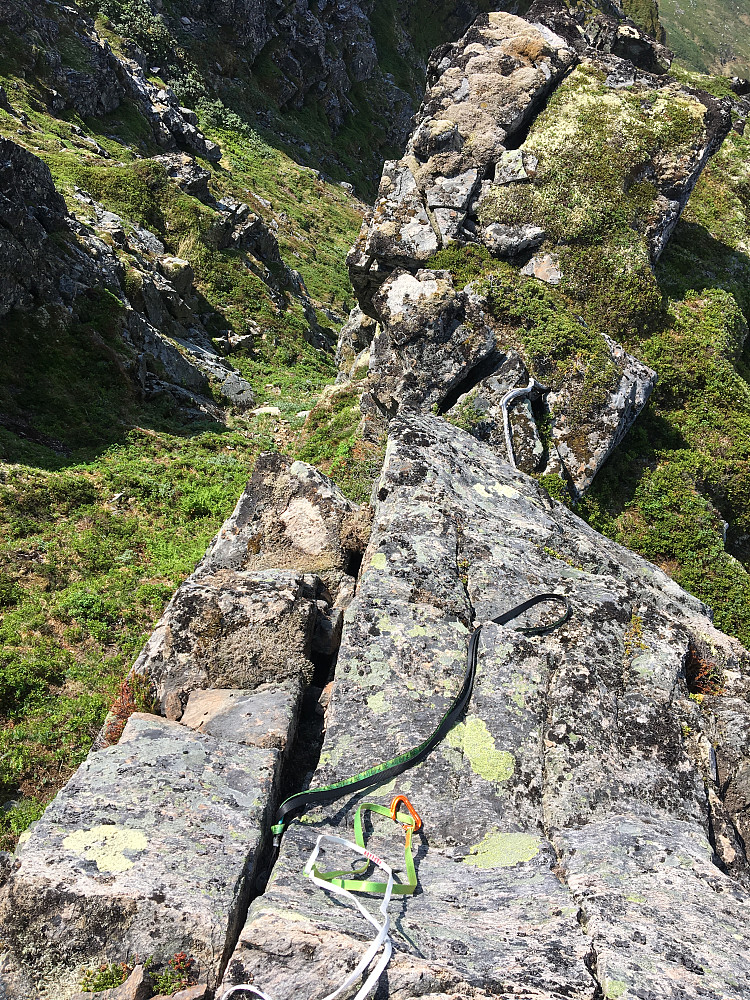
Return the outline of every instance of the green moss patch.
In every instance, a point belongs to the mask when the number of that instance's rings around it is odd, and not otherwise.
[[[550,242],[558,247],[563,278],[561,289],[580,302],[587,320],[616,337],[645,328],[660,311],[661,297],[650,267],[645,233],[655,209],[656,190],[650,179],[649,169],[663,154],[677,161],[701,139],[705,109],[701,103],[675,86],[666,86],[657,91],[634,88],[615,91],[605,85],[601,73],[589,66],[579,66],[554,93],[546,110],[535,122],[522,149],[538,158],[538,169],[531,183],[494,186],[480,205],[480,219],[485,226],[493,222],[508,224],[533,223],[544,228]]]

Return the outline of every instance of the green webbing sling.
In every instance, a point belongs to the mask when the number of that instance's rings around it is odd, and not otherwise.
[[[354,823],[355,841],[361,848],[365,849],[362,815],[366,811],[386,816],[403,825],[406,833],[405,846],[405,868],[407,881],[402,883],[394,883],[390,892],[394,895],[408,895],[413,893],[417,885],[417,880],[411,848],[412,834],[421,828],[421,820],[406,796],[398,795],[393,799],[390,808],[373,803],[361,803],[356,810]],[[323,872],[314,864],[311,870],[313,874],[320,879],[350,891],[380,893],[385,893],[387,887],[386,883],[373,881],[364,881],[360,878],[370,866],[371,861],[367,858],[346,870],[335,870]],[[397,806],[402,801],[409,810],[409,814],[397,812]]]
[[[535,627],[520,627],[515,630],[530,636],[548,634],[570,618],[571,610],[568,600],[563,594],[545,593],[531,598],[499,616],[477,626],[470,637],[467,658],[467,665],[462,685],[451,705],[429,737],[415,747],[387,761],[344,780],[324,786],[299,792],[286,799],[278,809],[275,823],[271,828],[274,838],[274,846],[278,848],[283,834],[289,822],[307,807],[330,802],[364,788],[377,784],[385,783],[423,760],[447,734],[461,715],[471,696],[476,674],[478,645],[482,627],[486,624],[504,625],[540,603],[553,602],[563,605],[564,613],[550,625]]]

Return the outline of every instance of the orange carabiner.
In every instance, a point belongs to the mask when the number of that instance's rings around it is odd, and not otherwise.
[[[403,794],[398,794],[393,799],[390,806],[390,814],[393,821],[397,821],[397,809],[400,802],[405,806],[412,818],[413,822],[411,826],[404,824],[404,828],[413,832],[420,831],[422,824],[422,820],[408,798]]]

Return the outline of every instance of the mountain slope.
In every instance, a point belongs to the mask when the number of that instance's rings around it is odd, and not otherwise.
[[[659,17],[667,32],[667,42],[679,61],[692,70],[729,76],[750,77],[750,4],[745,0],[659,0]]]

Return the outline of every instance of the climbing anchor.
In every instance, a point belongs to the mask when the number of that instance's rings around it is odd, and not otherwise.
[[[512,389],[501,399],[501,406],[503,417],[504,434],[507,454],[509,463],[517,469],[513,448],[512,435],[509,416],[509,405],[517,399],[534,392],[545,393],[549,392],[549,388],[538,382],[532,376],[528,385]]]

